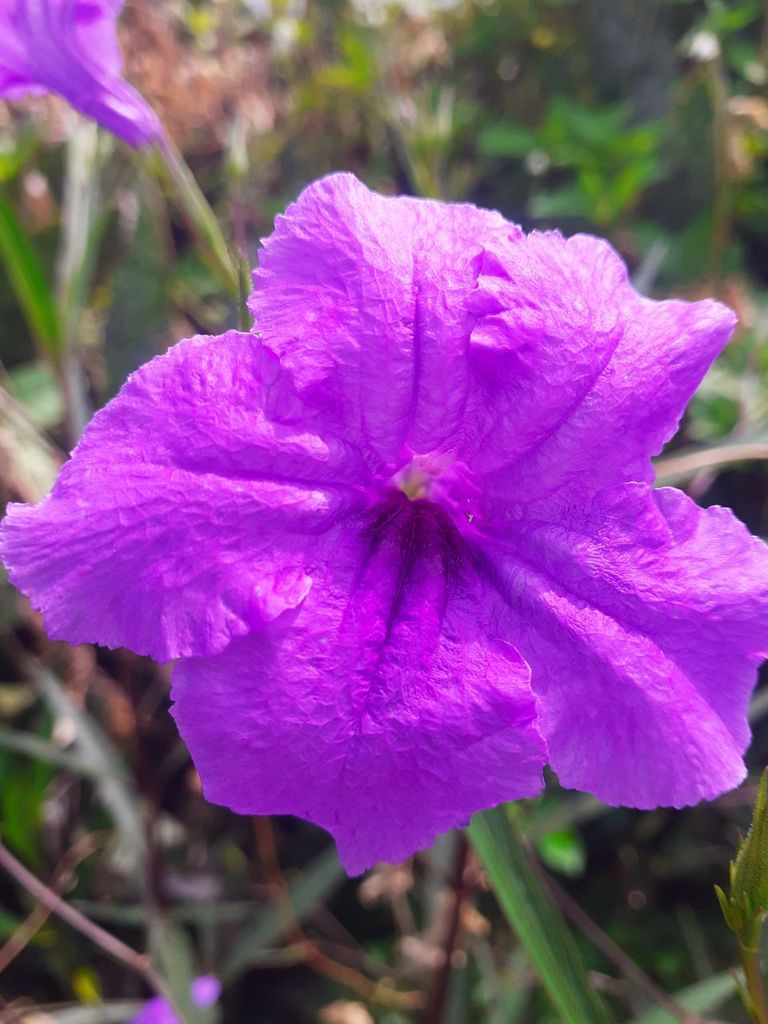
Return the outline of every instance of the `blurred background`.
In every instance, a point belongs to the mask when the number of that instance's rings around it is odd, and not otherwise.
[[[628,261],[638,289],[657,296],[720,297],[738,311],[741,327],[688,410],[680,434],[658,462],[659,479],[682,486],[703,504],[727,504],[759,535],[768,527],[768,4],[747,0],[126,0],[120,31],[128,78],[156,109],[230,238],[253,261],[274,217],[310,179],[336,169],[350,169],[379,191],[477,202],[529,227],[595,232],[608,237]],[[214,973],[225,985],[218,1013],[225,1024],[554,1024],[558,1019],[501,916],[478,865],[455,833],[409,863],[347,880],[325,833],[295,819],[250,820],[208,804],[167,710],[169,670],[127,653],[51,643],[25,600],[5,584],[0,591],[0,820],[7,849],[87,918],[138,951],[150,949],[161,972],[181,991],[197,973]],[[188,226],[155,154],[130,150],[51,95],[0,107],[0,498],[33,501],[44,493],[85,423],[137,366],[182,337],[237,325],[238,309]],[[724,879],[755,794],[754,773],[768,760],[768,698],[758,690],[753,709],[752,781],[716,802],[681,812],[615,810],[551,784],[544,798],[517,811],[592,974],[621,1022],[745,1021],[730,970],[738,957],[711,890]],[[28,892],[0,876],[0,1020],[81,1024],[129,1020],[149,993],[143,976],[43,909]]]

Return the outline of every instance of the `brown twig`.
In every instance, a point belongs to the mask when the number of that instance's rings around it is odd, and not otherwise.
[[[768,445],[764,442],[736,442],[702,450],[688,451],[658,459],[655,463],[657,482],[666,484],[677,483],[703,470],[714,469],[743,461],[762,460],[768,459]]]
[[[294,913],[285,879],[280,864],[271,820],[267,817],[254,817],[254,832],[259,857],[276,912],[280,918],[283,930],[296,951],[299,959],[312,969],[333,981],[343,985],[367,1001],[392,1008],[406,1011],[420,1008],[424,999],[420,992],[401,992],[382,980],[374,981],[354,969],[327,956],[305,934]]]
[[[43,906],[66,922],[101,948],[105,953],[144,977],[150,988],[173,1005],[173,998],[162,979],[156,973],[148,955],[140,953],[92,921],[65,901],[52,889],[41,881],[17,860],[0,840],[0,865],[28,892]]]
[[[446,931],[443,949],[444,957],[430,995],[422,1020],[422,1024],[442,1024],[451,980],[453,964],[453,954],[457,947],[461,932],[461,912],[465,894],[465,876],[469,851],[469,845],[463,831],[458,836],[454,876],[452,880],[453,900],[450,917]]]

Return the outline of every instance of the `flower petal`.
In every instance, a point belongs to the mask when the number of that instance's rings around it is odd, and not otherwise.
[[[592,494],[604,487],[631,480],[652,481],[651,459],[675,432],[684,408],[708,368],[728,340],[736,322],[733,312],[716,302],[653,301],[637,295],[628,280],[625,265],[607,242],[582,234],[566,239],[556,232],[536,233],[516,238],[497,235],[486,241],[472,306],[478,318],[472,335],[471,358],[476,385],[471,406],[475,433],[473,452],[463,459],[485,474],[489,494],[512,495],[517,502],[535,502],[565,488]]]
[[[36,506],[12,505],[0,531],[0,551],[13,581],[43,613],[50,636],[74,643],[91,642],[124,647],[161,659],[220,651],[232,637],[256,628],[304,600],[312,581],[313,551],[325,530],[359,502],[360,481],[365,479],[359,458],[338,441],[324,442],[282,379],[274,360],[252,335],[231,332],[217,338],[200,337],[184,341],[131,376],[116,399],[96,415],[48,498]]]
[[[768,551],[727,509],[700,509],[685,495],[669,488],[655,492],[642,483],[604,491],[585,513],[569,506],[556,522],[521,522],[504,543],[485,552],[519,620],[509,636],[529,663],[551,762],[564,785],[592,792],[605,802],[643,808],[688,805],[736,786],[744,776],[743,754],[748,743],[747,707],[759,663],[768,651]]]
[[[351,174],[334,174],[309,186],[276,222],[274,234],[263,245],[250,303],[258,331],[291,371],[302,394],[335,416],[339,425],[370,446],[373,458],[397,466],[405,443],[417,452],[432,451],[461,427],[469,380],[466,355],[472,323],[466,304],[476,278],[472,260],[479,254],[481,239],[493,231],[520,232],[497,213],[465,205],[404,198],[386,198],[370,191]]]
[[[51,91],[63,96],[75,107],[133,146],[148,145],[161,137],[162,129],[156,116],[144,99],[121,77],[122,66],[115,23],[121,4],[115,0],[4,0],[0,14],[0,94],[16,98],[28,92]]]
[[[465,822],[474,810],[539,791],[545,751],[536,727],[528,668],[504,637],[507,612],[496,591],[480,578],[450,521],[438,508],[398,495],[387,500],[354,531],[341,527],[329,547],[328,569],[301,607],[272,624],[268,630],[236,641],[215,658],[183,660],[174,670],[174,714],[200,774],[207,798],[243,813],[293,813],[332,831],[349,873],[359,873],[377,860],[400,861],[448,828]]]

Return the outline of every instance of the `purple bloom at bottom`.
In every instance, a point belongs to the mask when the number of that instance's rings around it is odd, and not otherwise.
[[[131,1024],[179,1024],[178,1019],[173,1009],[163,997],[155,997],[146,1003],[139,1014],[128,1023]],[[197,1007],[206,1008],[215,1004],[218,1000],[221,990],[221,985],[217,978],[210,975],[195,978],[191,985],[191,991],[192,1003]]]
[[[126,646],[160,660],[179,659],[174,671],[174,713],[210,799],[244,813],[301,815],[331,831],[351,874],[380,859],[398,861],[481,808],[538,793],[547,761],[565,786],[589,791],[608,803],[643,808],[687,805],[723,792],[743,780],[749,698],[768,645],[768,549],[724,508],[702,509],[678,490],[653,488],[652,457],[675,432],[684,406],[734,329],[734,313],[716,302],[650,301],[632,290],[623,263],[607,243],[591,236],[524,232],[499,214],[469,206],[376,195],[344,173],[315,182],[278,220],[254,275],[255,332],[185,340],[132,375],[114,401],[96,415],[48,498],[35,507],[12,505],[2,528],[2,554],[14,582],[42,612],[53,638]]]
[[[134,146],[151,144],[163,135],[160,123],[149,105],[122,77],[122,63],[116,31],[116,22],[123,0],[0,0],[0,98],[16,99],[27,94],[54,92],[66,98],[73,106]]]

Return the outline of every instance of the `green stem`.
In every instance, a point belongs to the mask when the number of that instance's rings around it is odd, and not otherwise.
[[[178,201],[200,244],[204,258],[225,289],[235,298],[239,298],[239,276],[229,248],[214,213],[186,163],[174,144],[165,135],[157,147],[175,189]]]
[[[610,1019],[605,1005],[590,984],[571,933],[557,908],[543,886],[526,849],[521,835],[509,811],[501,806],[475,815],[468,831],[471,842],[482,861],[502,909],[537,971],[544,987],[565,1024],[607,1024]]]
[[[78,331],[84,306],[86,302],[95,253],[93,230],[96,223],[99,198],[99,160],[98,155],[99,135],[96,123],[78,116],[73,116],[66,158],[59,249],[57,257],[57,283],[56,292],[61,328],[60,348],[56,365],[65,410],[66,432],[69,446],[74,447],[91,416],[85,377],[77,344]]]
[[[756,1024],[768,1024],[768,1001],[757,949],[746,947],[740,943],[740,952],[745,975],[746,989],[749,999],[748,1009]]]

